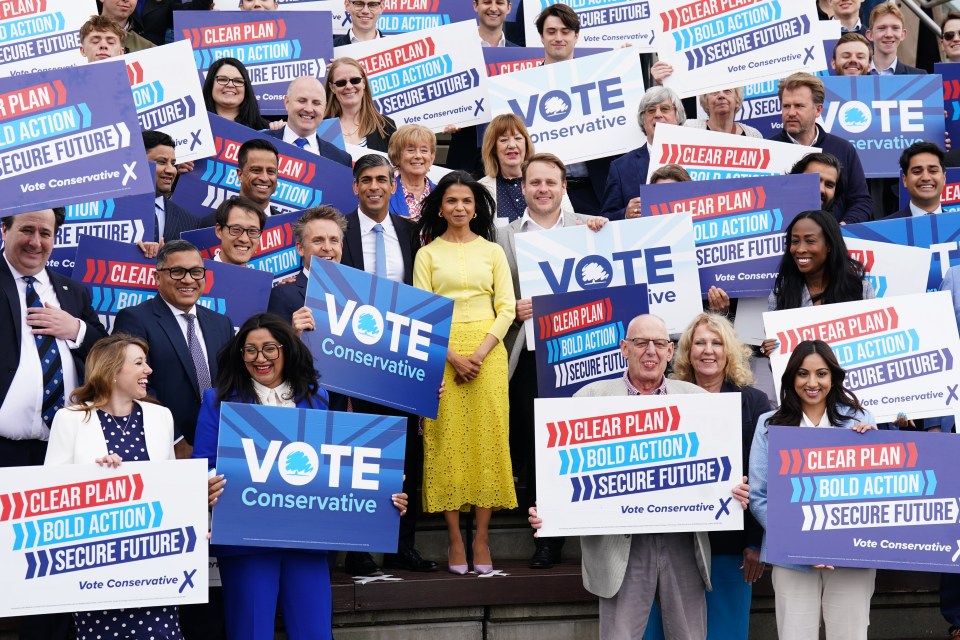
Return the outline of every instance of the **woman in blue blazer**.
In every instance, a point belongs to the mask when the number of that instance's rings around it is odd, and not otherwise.
[[[332,607],[328,560],[326,552],[214,545],[210,553],[218,557],[223,588],[227,635],[232,640],[272,640],[278,599],[281,605],[286,633],[291,640],[330,640]],[[211,469],[216,468],[220,405],[224,401],[296,408],[328,409],[328,394],[318,386],[318,375],[308,348],[296,335],[290,324],[274,314],[265,313],[253,316],[245,322],[233,340],[218,355],[219,372],[215,388],[205,391],[199,415],[193,457],[207,459]],[[214,507],[225,486],[224,477],[216,475],[210,479],[209,504]],[[395,494],[393,503],[404,514],[406,506],[406,494]]]

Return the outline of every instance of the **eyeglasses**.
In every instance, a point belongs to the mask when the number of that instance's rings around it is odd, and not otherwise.
[[[215,80],[218,85],[223,86],[244,87],[244,81],[242,77],[236,78],[218,75],[219,76],[215,76]]]
[[[175,280],[183,280],[188,273],[193,280],[201,280],[205,278],[206,268],[202,267],[196,267],[188,269],[181,267],[173,267],[169,268],[159,268],[155,270],[161,272],[165,271],[168,272],[169,277]]]
[[[952,41],[956,37],[960,36],[960,32],[956,31],[947,31],[943,32],[941,38],[946,41]]]
[[[660,351],[665,350],[671,345],[671,341],[666,339],[651,339],[637,337],[633,338],[625,338],[624,341],[632,343],[636,347],[641,350],[646,350],[651,342],[655,345],[656,350]]]
[[[261,353],[266,360],[272,361],[279,358],[282,345],[270,343],[264,345],[260,350],[251,345],[247,345],[241,348],[242,357],[245,362],[252,362],[256,361]]]
[[[245,232],[250,239],[257,239],[262,235],[262,231],[257,228],[246,228],[239,225],[225,225],[220,228],[225,228],[231,237],[241,237]]]
[[[343,79],[331,82],[333,85],[339,88],[342,88],[346,86],[348,82],[352,85],[358,85],[363,81],[362,77],[352,77],[348,79]]]
[[[667,114],[672,113],[676,111],[675,105],[665,104],[661,104],[659,105],[653,105],[648,107],[644,110],[644,114],[649,115],[653,115],[659,112],[660,113]]]
[[[380,10],[382,6],[382,2],[364,2],[359,0],[355,0],[350,3],[355,10],[360,11],[366,8],[370,11],[373,12]]]

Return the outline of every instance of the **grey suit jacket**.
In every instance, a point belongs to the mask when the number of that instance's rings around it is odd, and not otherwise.
[[[510,267],[516,300],[521,299],[521,295],[516,257],[515,234],[520,232],[522,217],[509,224],[497,229],[497,242],[503,249]],[[515,320],[508,331],[504,339],[504,345],[509,355],[509,375],[512,376],[518,363],[521,351],[526,348],[525,343],[525,333],[523,329],[523,322]],[[592,217],[570,211],[562,211],[564,227],[574,226],[578,223],[585,223]]]
[[[588,591],[600,597],[609,598],[616,595],[623,581],[629,557],[631,539],[631,535],[607,535],[603,536],[581,536],[583,585]],[[704,532],[696,532],[694,539],[694,554],[707,591],[712,590],[710,575],[711,552],[708,534]],[[627,396],[627,390],[621,378],[611,380],[604,380],[592,383],[580,389],[573,397]],[[690,383],[666,379],[667,394],[706,393],[704,389]]]

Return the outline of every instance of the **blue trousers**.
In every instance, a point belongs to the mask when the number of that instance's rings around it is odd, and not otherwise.
[[[218,556],[223,589],[227,636],[231,640],[273,640],[278,599],[280,604],[287,636],[291,640],[332,640],[332,608],[329,566],[326,554],[293,550],[278,550],[262,553]]]

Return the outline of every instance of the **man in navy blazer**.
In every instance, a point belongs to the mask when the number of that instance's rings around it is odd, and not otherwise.
[[[941,198],[945,183],[944,154],[940,147],[930,142],[916,142],[902,152],[899,162],[901,167],[903,183],[910,197],[910,202],[897,212],[888,215],[883,219],[906,218],[931,214],[942,213]]]
[[[166,242],[180,238],[182,232],[200,229],[200,219],[170,200],[178,171],[175,159],[175,141],[168,134],[158,131],[143,131],[142,136],[148,161],[155,163],[156,168],[155,207],[155,223],[154,241],[158,242],[161,237]]]
[[[138,305],[121,310],[115,319],[114,332],[125,332],[144,338],[150,346],[148,361],[154,372],[150,379],[151,394],[172,412],[175,424],[177,458],[190,458],[202,392],[216,382],[217,356],[220,350],[233,336],[233,324],[228,317],[197,304],[206,284],[205,271],[202,258],[195,246],[185,240],[174,240],[161,247],[157,255],[156,279],[158,295]],[[197,321],[194,329],[202,349],[207,372],[199,372],[188,346],[189,325],[195,319],[187,317],[191,313]],[[209,379],[201,386],[199,381],[205,377]]]
[[[264,133],[341,164],[348,167],[352,167],[352,160],[349,154],[315,134],[324,116],[326,103],[324,85],[313,76],[303,76],[292,80],[283,101],[287,112],[287,124],[278,130],[268,130]]]

